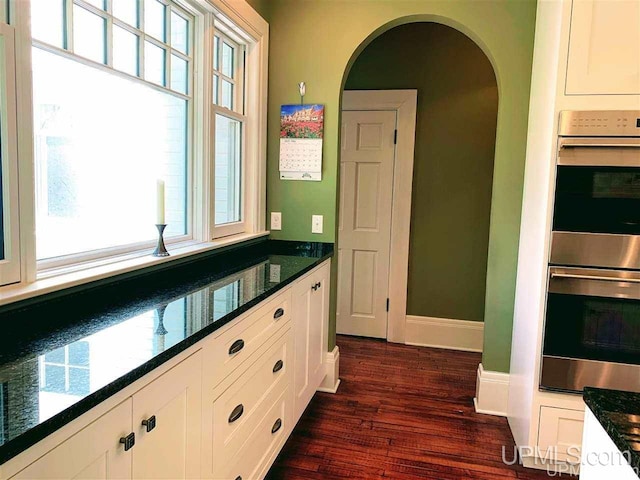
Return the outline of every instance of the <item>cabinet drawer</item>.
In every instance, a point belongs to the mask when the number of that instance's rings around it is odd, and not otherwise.
[[[247,439],[253,435],[254,430],[273,401],[277,397],[287,388],[291,378],[290,373],[293,348],[291,330],[287,329],[285,334],[279,339],[226,390],[214,401],[213,410],[213,446],[214,458],[223,459],[228,458],[240,449]]]
[[[214,469],[214,478],[227,479],[257,480],[263,477],[290,433],[293,408],[290,389],[288,387],[277,397],[261,420],[252,431],[242,447],[228,456],[228,461],[220,462]],[[220,452],[219,458],[224,458],[224,455]]]
[[[577,461],[576,455],[579,455],[582,442],[582,436],[584,420],[584,412],[579,410],[574,410],[542,406],[540,412],[538,446],[542,455],[550,448],[557,452],[557,461]]]
[[[212,339],[206,346],[206,364],[211,366],[213,387],[216,385],[231,373],[262,346],[267,339],[287,323],[291,316],[291,294],[289,289],[265,305],[220,334],[217,338]]]

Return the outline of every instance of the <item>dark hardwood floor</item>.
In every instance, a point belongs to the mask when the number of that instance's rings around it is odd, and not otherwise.
[[[481,354],[390,344],[377,340],[339,336],[341,385],[336,395],[317,393],[269,473],[266,479],[317,479],[372,478],[451,480],[466,479],[548,479],[546,472],[526,469],[520,466],[506,466],[502,461],[502,445],[506,446],[506,459],[513,457],[513,441],[505,418],[476,414],[473,405],[477,369]]]

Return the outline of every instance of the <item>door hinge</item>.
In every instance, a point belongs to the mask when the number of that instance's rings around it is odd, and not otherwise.
[[[398,144],[397,143],[397,136],[398,132],[396,128],[394,131],[394,145]]]
[[[387,298],[386,303],[386,311],[389,312],[390,304],[390,300],[391,299]]]

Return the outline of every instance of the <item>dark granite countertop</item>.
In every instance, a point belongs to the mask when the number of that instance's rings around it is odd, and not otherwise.
[[[621,452],[629,452],[629,458],[631,466],[636,472],[640,470],[640,393],[636,393],[585,387],[583,397],[585,402],[608,434],[614,443]]]
[[[272,241],[263,240],[216,253],[200,255],[177,265],[170,265],[58,294],[0,307],[0,328],[4,329],[0,339],[0,465],[82,414],[289,284],[332,255],[334,244]]]

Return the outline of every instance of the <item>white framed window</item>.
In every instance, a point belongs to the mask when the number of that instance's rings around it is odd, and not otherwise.
[[[36,193],[36,256],[42,268],[50,268],[153,246],[156,233],[154,225],[156,203],[154,194],[157,177],[166,182],[166,239],[168,243],[190,239],[192,230],[190,141],[193,61],[191,54],[194,17],[175,3],[156,0],[32,0],[34,145]]]
[[[19,222],[17,126],[17,109],[15,39],[15,28],[3,22],[8,20],[7,3],[0,2],[0,73],[0,285],[18,282],[21,280],[21,268]]]
[[[12,155],[2,153],[2,249],[15,255],[16,281],[26,284],[65,274],[85,269],[88,273],[73,278],[86,278],[140,268],[159,260],[138,258],[151,254],[156,242],[156,180],[165,180],[165,241],[170,251],[179,248],[182,255],[240,240],[246,236],[266,234],[266,109],[268,25],[246,2],[225,0],[0,0],[0,19],[15,18],[15,92],[6,94],[17,110],[17,147],[20,161],[15,160],[19,181],[6,188]],[[0,258],[0,286],[10,283],[8,275]],[[11,148],[2,131],[2,148]],[[10,295],[22,296],[19,289],[12,289]],[[244,234],[219,241],[214,239]]]
[[[215,20],[212,50],[212,130],[214,155],[214,239],[246,231],[245,214],[245,174],[246,154],[243,140],[246,134],[245,95],[245,46],[240,38],[220,20]]]

